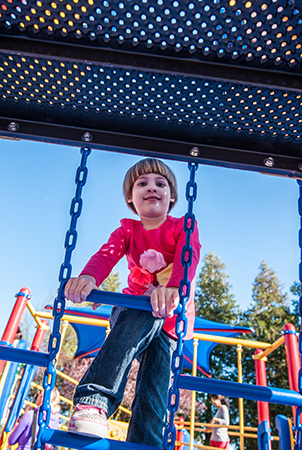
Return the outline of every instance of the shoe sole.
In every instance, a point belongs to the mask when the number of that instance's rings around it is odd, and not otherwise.
[[[107,425],[106,428],[104,425],[104,430],[101,432],[91,431],[87,430],[87,423],[85,420],[85,427],[81,427],[82,424],[78,424],[78,426],[76,427],[68,427],[68,432],[69,432],[80,435],[85,436],[99,438],[105,438],[107,434],[108,429]],[[100,427],[99,423],[98,426],[99,427]]]

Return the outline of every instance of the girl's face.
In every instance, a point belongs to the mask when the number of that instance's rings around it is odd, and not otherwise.
[[[37,406],[40,406],[42,404],[43,398],[43,393],[41,392],[40,391],[37,397],[36,402]]]
[[[170,187],[166,178],[158,174],[152,173],[139,176],[134,183],[132,190],[132,197],[128,201],[129,203],[133,203],[137,212],[141,219],[157,219],[166,218],[170,203],[175,201],[175,199],[171,197]]]
[[[218,408],[220,408],[222,404],[220,399],[215,398],[211,398],[211,401],[214,406]]]

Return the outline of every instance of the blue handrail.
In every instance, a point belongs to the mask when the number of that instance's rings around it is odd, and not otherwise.
[[[150,303],[150,297],[141,295],[132,295],[128,294],[97,290],[93,290],[89,295],[86,300],[90,302],[99,303],[124,307],[135,309],[149,311],[153,311]],[[179,314],[182,308],[180,303],[174,311],[174,314]]]

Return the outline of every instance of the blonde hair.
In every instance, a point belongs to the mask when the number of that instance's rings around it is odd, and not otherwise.
[[[123,193],[127,204],[130,209],[136,214],[138,214],[132,202],[130,204],[128,201],[132,196],[132,192],[133,186],[137,178],[141,176],[146,174],[153,173],[158,174],[164,177],[168,182],[171,193],[171,197],[175,200],[172,202],[171,200],[168,212],[172,209],[177,200],[177,182],[174,174],[171,170],[166,164],[159,160],[154,158],[146,158],[139,161],[131,167],[129,169],[126,174],[124,178],[123,185]]]
[[[51,412],[54,413],[54,414],[59,412],[60,410],[60,394],[58,389],[56,388],[58,387],[54,387],[52,391],[51,390],[50,400]]]

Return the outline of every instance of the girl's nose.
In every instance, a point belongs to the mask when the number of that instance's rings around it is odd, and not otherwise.
[[[148,187],[148,191],[156,191],[157,190],[157,186],[154,184],[150,184]]]

